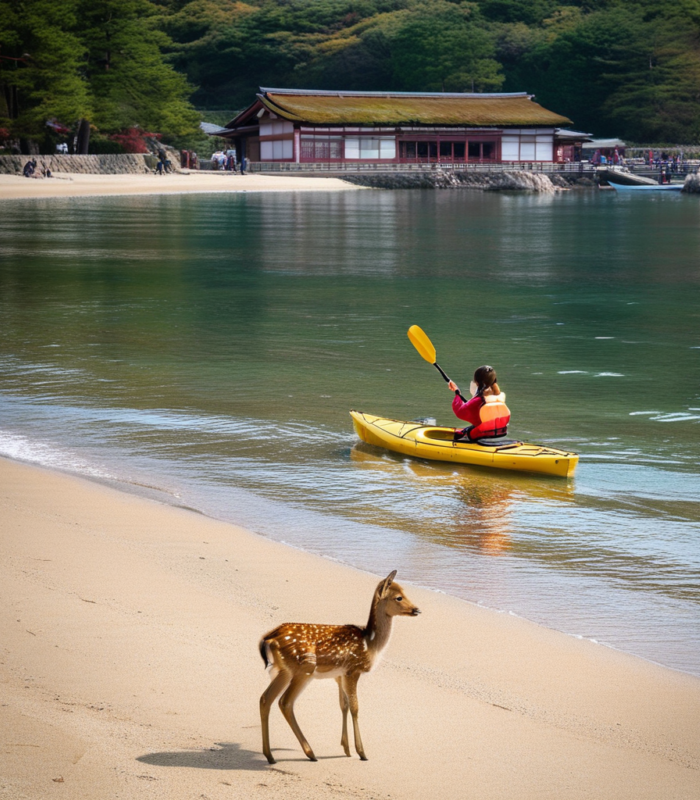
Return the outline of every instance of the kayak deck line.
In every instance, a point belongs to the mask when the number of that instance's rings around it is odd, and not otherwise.
[[[475,465],[510,470],[554,475],[562,477],[572,477],[579,459],[576,453],[536,444],[510,440],[500,445],[496,443],[480,444],[473,442],[454,441],[455,428],[451,428],[380,417],[363,412],[352,410],[351,415],[356,433],[366,443],[417,458]]]

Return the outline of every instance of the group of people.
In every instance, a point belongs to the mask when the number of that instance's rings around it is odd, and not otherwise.
[[[245,157],[242,157],[240,163],[237,161],[236,150],[229,150],[225,152],[219,151],[212,154],[211,159],[213,165],[215,169],[236,173],[240,170],[241,175],[245,175],[246,161]]]
[[[684,155],[682,151],[677,154],[670,155],[666,152],[649,150],[645,157],[645,161],[650,167],[654,167],[660,170],[669,171],[675,173],[682,168],[684,160]]]
[[[599,166],[611,164],[615,166],[623,166],[625,162],[624,156],[619,152],[618,148],[615,148],[612,154],[606,155],[598,148],[591,159],[591,163],[597,166]]]
[[[162,148],[159,149],[157,154],[158,160],[155,172],[159,175],[167,174],[172,172],[172,162],[168,157],[166,152]]]
[[[38,165],[36,159],[31,159],[25,163],[22,172],[23,176],[28,178],[32,177],[51,178],[52,176],[51,170],[43,165]]]

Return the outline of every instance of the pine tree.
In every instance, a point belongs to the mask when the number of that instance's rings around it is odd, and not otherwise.
[[[92,106],[89,89],[81,73],[84,48],[75,32],[79,0],[0,0],[0,84],[4,101],[4,108],[0,104],[0,125],[8,130],[11,137],[21,139],[23,152],[29,152],[29,143],[42,141],[47,134],[46,120],[55,119],[68,126],[74,125],[79,118],[90,115]]]

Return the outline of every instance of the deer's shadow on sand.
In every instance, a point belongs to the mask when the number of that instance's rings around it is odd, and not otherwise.
[[[162,767],[181,767],[198,769],[268,771],[270,766],[262,753],[245,749],[236,743],[217,743],[215,747],[202,749],[150,753],[137,758],[137,762]],[[286,748],[274,748],[274,754],[278,761],[296,761],[305,762],[308,760],[303,755],[287,757],[283,754]],[[289,753],[296,753],[291,748]]]

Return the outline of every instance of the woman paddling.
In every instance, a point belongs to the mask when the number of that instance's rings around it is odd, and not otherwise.
[[[471,399],[466,401],[461,397],[459,388],[453,381],[449,381],[449,389],[456,393],[451,406],[457,417],[471,424],[466,428],[455,430],[454,441],[476,441],[483,438],[499,438],[507,435],[507,426],[510,419],[510,412],[505,403],[505,395],[498,386],[496,372],[491,366],[483,365],[476,370],[470,387]]]

